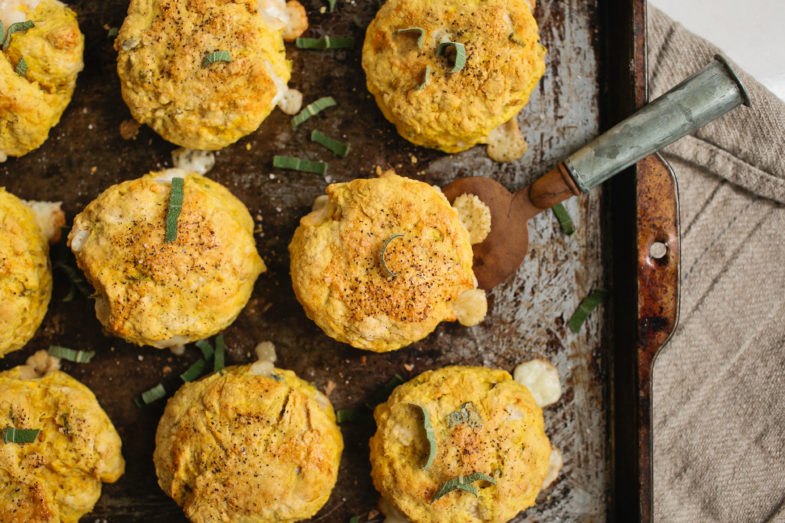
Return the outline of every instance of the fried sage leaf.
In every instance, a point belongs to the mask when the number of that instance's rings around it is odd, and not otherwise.
[[[475,487],[470,484],[480,480],[491,482],[489,483],[496,484],[495,479],[483,473],[476,472],[466,476],[459,476],[444,483],[434,495],[431,501],[431,504],[445,495],[455,490],[460,489],[471,493],[477,496],[478,492]]]
[[[435,459],[437,451],[437,442],[436,442],[434,430],[431,424],[429,411],[423,406],[412,403],[411,405],[418,408],[422,412],[424,429],[429,445],[429,453],[425,464],[422,468],[428,469]]]

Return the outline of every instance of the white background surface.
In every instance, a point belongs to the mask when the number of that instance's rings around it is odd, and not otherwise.
[[[703,37],[719,47],[725,54],[773,92],[781,99],[785,100],[785,0],[650,0],[650,3],[663,11],[691,31]]]

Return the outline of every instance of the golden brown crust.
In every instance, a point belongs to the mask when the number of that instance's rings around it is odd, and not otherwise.
[[[165,139],[189,149],[215,150],[223,147],[254,131],[274,108],[279,92],[276,82],[288,83],[291,65],[286,60],[281,27],[275,28],[268,24],[259,10],[259,0],[240,0],[233,2],[214,0],[132,0],[126,18],[115,42],[123,97],[136,120],[149,125]],[[232,62],[217,62],[205,67],[204,59],[214,51],[229,51]]]
[[[136,344],[164,347],[206,338],[231,325],[249,298],[255,281],[265,267],[256,250],[253,234],[253,221],[244,205],[223,186],[205,177],[181,172],[185,180],[182,212],[179,217],[177,239],[169,244],[164,242],[171,186],[155,178],[164,173],[154,173],[110,187],[75,217],[69,241],[78,263],[99,295],[96,305],[99,321],[112,333]]]
[[[514,117],[525,104],[545,69],[544,60],[545,49],[539,43],[538,28],[527,3],[523,0],[388,0],[379,11],[366,32],[362,61],[369,89],[386,118],[396,126],[401,136],[416,144],[449,152],[457,152],[486,141],[491,130]],[[465,44],[466,64],[460,72],[451,73],[452,63],[443,56],[435,56],[442,38]],[[397,33],[398,29],[418,27],[425,31],[422,48],[417,47],[417,33]],[[415,89],[423,80],[427,65],[430,69],[429,84],[421,89]]]
[[[374,486],[386,499],[414,523],[451,521],[456,523],[505,522],[533,504],[545,478],[551,450],[544,428],[543,416],[527,389],[513,380],[507,372],[479,367],[448,367],[426,372],[395,389],[387,402],[378,406],[374,413],[378,432],[370,439],[370,454]],[[495,478],[495,485],[485,481],[473,482],[479,497],[457,489],[431,503],[437,490],[448,480],[476,472]],[[428,409],[437,445],[436,457],[428,470],[424,467],[429,450],[421,413],[412,403]]]
[[[84,514],[90,511],[100,496],[102,482],[114,482],[123,474],[125,464],[120,452],[121,442],[116,430],[90,390],[79,382],[63,372],[53,371],[40,379],[24,379],[21,366],[0,373],[0,426],[41,430],[35,442],[27,444],[0,444],[0,500],[0,521],[7,522],[48,521],[74,523]]]
[[[329,336],[358,348],[382,352],[396,349],[420,339],[434,330],[439,322],[455,320],[452,304],[463,290],[473,289],[472,252],[467,231],[440,191],[425,183],[397,176],[393,173],[376,179],[361,179],[329,186],[327,207],[303,217],[290,245],[292,279],[295,294],[307,313]],[[398,276],[389,276],[381,266],[380,253],[385,241],[397,233],[403,236],[390,240],[385,249],[386,266]]]
[[[57,124],[72,96],[78,74],[83,68],[84,37],[80,31],[74,12],[62,4],[51,0],[44,0],[34,9],[24,8],[25,18],[34,22],[35,26],[27,31],[14,33],[5,52],[0,51],[0,156],[21,156],[39,147],[47,138],[50,129]],[[23,57],[28,68],[24,76],[15,73],[15,69]]]
[[[326,502],[335,483],[343,444],[332,407],[326,397],[290,371],[275,369],[272,377],[250,374],[252,366],[237,366],[184,385],[167,404],[156,434],[155,465],[160,487],[181,506],[192,521],[290,522],[308,518],[317,512]]]
[[[52,292],[52,275],[48,252],[48,245],[37,224],[33,211],[20,200],[0,186],[0,358],[12,351],[22,348],[33,336],[45,316]]]

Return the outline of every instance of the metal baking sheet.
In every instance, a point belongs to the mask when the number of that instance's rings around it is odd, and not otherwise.
[[[260,341],[274,341],[281,367],[289,368],[324,391],[331,381],[337,386],[329,396],[336,408],[356,407],[395,374],[410,378],[426,370],[452,364],[486,365],[511,371],[520,362],[540,356],[558,367],[565,391],[559,403],[545,409],[546,430],[566,463],[555,485],[541,494],[537,505],[518,516],[516,521],[601,520],[607,518],[611,480],[607,366],[602,345],[606,334],[601,310],[591,316],[578,336],[566,328],[567,319],[590,289],[603,285],[601,191],[566,202],[578,231],[567,238],[549,211],[530,222],[530,253],[516,275],[489,295],[489,315],[481,325],[471,329],[444,323],[427,339],[399,351],[382,355],[356,350],[329,339],[306,318],[290,287],[287,246],[298,221],[329,183],[374,175],[377,166],[395,168],[399,173],[442,186],[460,176],[489,175],[514,190],[524,186],[599,132],[599,25],[596,0],[540,1],[535,11],[544,45],[548,48],[546,73],[518,120],[530,147],[525,156],[513,165],[490,162],[481,146],[454,156],[415,147],[398,136],[366,92],[359,58],[363,29],[378,8],[375,0],[339,0],[334,13],[321,13],[321,0],[304,0],[311,24],[307,36],[352,35],[358,40],[354,50],[305,51],[286,44],[294,67],[290,85],[304,92],[306,103],[328,94],[339,104],[294,130],[289,126],[289,117],[276,110],[256,132],[218,153],[212,176],[245,202],[263,232],[256,235],[259,251],[268,266],[240,318],[225,332],[229,363],[251,362],[253,347]],[[106,29],[122,25],[127,1],[70,1],[86,37],[85,64],[73,101],[43,147],[25,157],[0,164],[0,186],[25,199],[62,200],[69,220],[108,186],[171,165],[170,152],[174,147],[143,126],[134,140],[122,139],[118,128],[131,117],[121,98],[113,48]],[[33,352],[53,344],[98,351],[90,365],[63,364],[63,368],[92,389],[120,432],[128,471],[116,484],[104,486],[102,498],[84,521],[182,521],[182,511],[158,488],[152,463],[154,435],[164,402],[138,409],[132,397],[158,383],[177,384],[177,375],[198,358],[194,347],[178,358],[167,351],[132,346],[103,334],[88,299],[63,303],[68,287],[63,275],[56,272],[54,297],[42,328],[26,348],[0,361],[0,370],[21,363]],[[378,495],[371,486],[367,443],[374,426],[348,423],[342,427],[345,443],[338,483],[330,499],[313,521],[347,521],[353,515],[367,517],[376,507]],[[331,163],[327,177],[279,170],[271,166],[273,154],[295,155]],[[352,153],[341,160],[307,138],[312,128],[351,142]]]

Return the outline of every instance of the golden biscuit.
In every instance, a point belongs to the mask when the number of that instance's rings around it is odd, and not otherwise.
[[[374,485],[386,501],[413,523],[440,522],[448,521],[452,523],[505,522],[533,504],[546,476],[552,447],[545,433],[542,412],[527,389],[513,380],[507,372],[479,367],[447,367],[424,373],[395,389],[389,399],[374,410],[377,431],[370,441],[370,455]],[[431,446],[426,435],[422,408],[428,412],[436,447],[432,463],[426,468]],[[467,485],[476,490],[476,494],[459,488],[445,492],[444,483],[459,477],[468,478]],[[476,472],[489,479],[471,478]]]
[[[191,521],[260,522],[293,522],[311,517],[325,504],[336,481],[343,443],[332,406],[324,395],[290,371],[274,369],[271,376],[254,375],[252,365],[227,367],[217,374],[183,385],[168,403],[157,430],[154,457],[160,487],[181,506]]]
[[[78,73],[83,69],[83,56],[84,38],[78,27],[76,16],[72,10],[56,0],[27,1],[7,0],[0,2],[0,17],[7,30],[12,23],[32,21],[34,26],[24,31],[13,32],[8,47],[5,51],[0,50],[0,163],[8,156],[21,156],[39,147],[47,139],[49,130],[58,123],[73,94]]]
[[[47,522],[76,523],[82,515],[91,511],[101,494],[102,482],[113,483],[123,474],[125,465],[121,452],[121,440],[110,420],[88,388],[65,373],[55,370],[42,377],[28,379],[26,366],[22,366],[0,373],[0,428],[40,429],[34,443],[0,443],[0,520],[6,523]]]
[[[12,351],[22,348],[33,336],[45,316],[52,292],[52,275],[48,252],[48,245],[37,223],[35,213],[20,200],[0,187],[0,358]]]
[[[540,45],[537,25],[525,0],[387,0],[367,29],[361,61],[367,77],[367,86],[386,118],[395,125],[401,136],[416,144],[452,153],[467,149],[478,143],[487,143],[490,132],[513,118],[527,102],[531,93],[545,70],[544,58],[545,48]],[[437,57],[439,45],[447,40],[464,45],[466,59],[464,67],[454,73],[455,58],[451,57],[452,47]],[[419,32],[418,28],[422,30],[422,46],[418,47]]]
[[[293,288],[307,315],[330,337],[358,348],[381,352],[394,350],[427,336],[442,321],[455,321],[457,312],[454,306],[464,293],[473,291],[476,285],[472,269],[472,250],[468,234],[457,213],[438,189],[428,184],[398,176],[391,171],[381,178],[363,179],[327,186],[327,196],[314,211],[302,218],[289,247]],[[465,324],[475,324],[484,317],[484,309],[481,316],[470,323],[457,316]],[[481,305],[485,304],[485,294],[480,291]]]
[[[206,338],[224,329],[233,322],[250,297],[255,280],[266,267],[257,252],[253,235],[253,220],[244,205],[223,186],[205,177],[175,169],[169,169],[110,187],[76,216],[69,237],[69,244],[79,265],[98,294],[95,305],[98,319],[109,332],[139,345],[151,345],[158,348],[171,347]],[[165,244],[166,220],[171,192],[171,177],[184,177],[183,202],[175,241]]]
[[[290,12],[282,2],[250,0],[225,1],[219,0],[131,0],[126,18],[115,41],[123,96],[135,120],[151,127],[166,140],[190,149],[213,150],[219,149],[256,130],[286,92],[291,66],[286,59],[282,35]],[[230,61],[210,61],[207,57],[216,52],[227,52]]]

